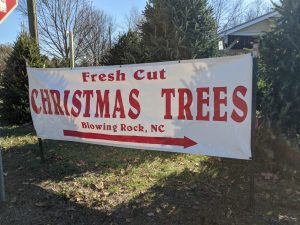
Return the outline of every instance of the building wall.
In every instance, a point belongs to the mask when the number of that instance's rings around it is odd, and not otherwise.
[[[270,31],[272,26],[273,26],[274,22],[271,20],[265,20],[258,23],[248,27],[240,30],[230,35],[246,36],[262,34],[262,33]]]

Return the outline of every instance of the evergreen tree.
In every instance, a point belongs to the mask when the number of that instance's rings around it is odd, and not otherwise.
[[[12,49],[13,48],[9,45],[0,44],[0,80],[1,78],[1,77],[4,72],[6,66],[6,62],[11,53]]]
[[[152,61],[161,61],[182,59],[201,58],[210,57],[216,55],[218,43],[217,34],[217,25],[213,15],[213,10],[208,4],[207,0],[148,0],[144,13],[145,19],[141,26],[143,43],[147,51],[147,60]]]
[[[21,33],[18,38],[13,47],[13,51],[8,59],[4,74],[0,82],[0,86],[2,87],[0,91],[2,102],[3,100],[2,115],[6,121],[17,124],[21,124],[27,122],[31,120],[29,104],[28,89],[28,77],[26,67],[26,60],[30,67],[42,67],[43,65],[42,58],[40,54],[39,49],[36,43],[25,33]]]
[[[261,106],[263,116],[267,119],[276,130],[280,129],[281,132],[289,136],[292,135],[294,136],[300,133],[300,0],[281,0],[279,5],[275,5],[276,10],[280,13],[281,17],[276,22],[276,27],[262,39],[261,63],[259,87],[263,95],[260,106]]]
[[[129,30],[128,32],[124,34],[119,37],[118,41],[112,48],[103,58],[103,64],[108,65],[117,65],[132,64],[139,63],[143,62],[144,58],[144,54],[143,49],[141,45],[141,39],[140,35],[137,31],[133,31]]]

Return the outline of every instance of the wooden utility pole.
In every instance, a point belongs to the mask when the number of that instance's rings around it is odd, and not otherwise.
[[[36,7],[36,0],[27,0],[28,19],[29,25],[29,29],[30,35],[36,42],[38,45],[38,33],[37,24]]]

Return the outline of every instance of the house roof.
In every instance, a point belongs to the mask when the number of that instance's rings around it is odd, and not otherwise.
[[[270,20],[268,19],[278,17],[281,15],[278,12],[274,11],[273,11],[253,19],[244,23],[240,24],[236,26],[226,30],[219,33],[219,37],[223,37],[229,35],[230,35],[237,32],[241,30],[252,26],[256,24],[260,23],[265,20]]]

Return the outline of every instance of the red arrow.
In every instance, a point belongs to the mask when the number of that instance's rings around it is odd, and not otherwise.
[[[158,144],[165,145],[182,146],[186,148],[193,146],[197,144],[198,143],[184,136],[183,138],[157,137],[137,136],[135,136],[115,135],[85,132],[74,131],[70,130],[63,130],[64,136],[76,137],[90,139],[108,140],[112,141],[123,142],[142,143],[147,144]]]

